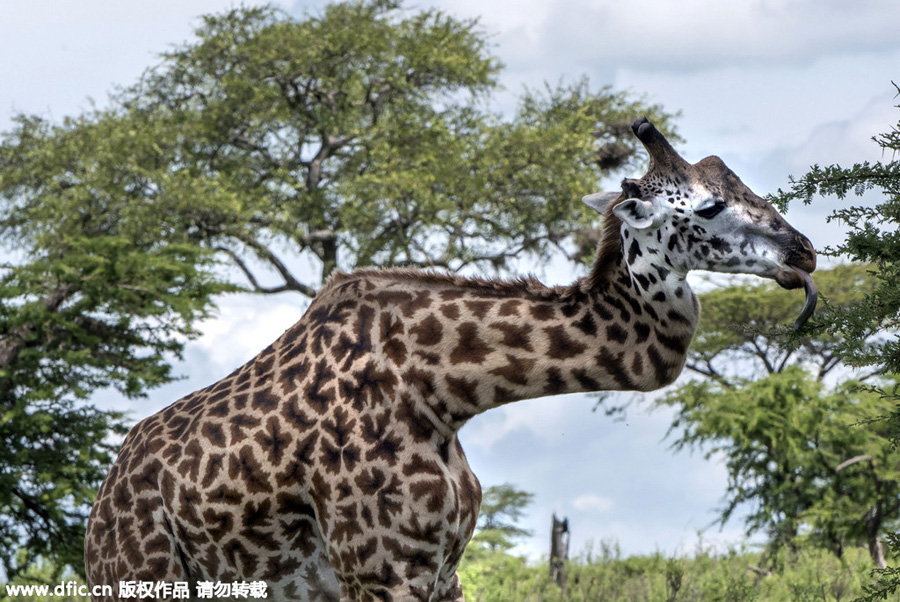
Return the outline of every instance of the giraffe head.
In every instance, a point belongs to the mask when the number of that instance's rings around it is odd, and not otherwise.
[[[816,252],[808,239],[796,230],[767,202],[755,194],[716,156],[708,157],[692,165],[677,153],[665,138],[645,117],[633,123],[632,129],[650,155],[649,171],[639,179],[624,179],[621,192],[593,194],[584,198],[585,203],[619,225],[625,258],[630,263],[636,260],[649,261],[680,274],[696,269],[720,272],[753,274],[773,279],[784,288],[806,287],[807,303],[797,325],[805,321],[814,309],[816,295],[815,286],[809,274],[816,268]]]

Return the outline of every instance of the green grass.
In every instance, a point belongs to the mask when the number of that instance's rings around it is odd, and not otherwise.
[[[863,595],[863,586],[872,583],[870,558],[864,549],[851,549],[839,560],[826,551],[813,549],[803,550],[790,560],[780,559],[780,568],[767,576],[757,569],[762,562],[761,553],[735,552],[716,554],[701,551],[692,557],[669,557],[659,554],[621,558],[610,546],[604,546],[599,555],[585,554],[571,561],[567,569],[565,589],[550,581],[548,563],[533,564],[501,553],[482,553],[477,558],[466,558],[459,571],[467,602],[585,602],[592,601],[615,602],[681,602],[700,601],[721,602],[770,601],[774,602],[851,601]],[[887,600],[900,600],[897,595]]]

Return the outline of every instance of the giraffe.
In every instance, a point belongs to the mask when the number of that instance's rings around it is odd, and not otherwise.
[[[596,259],[586,276],[567,286],[547,287],[532,278],[504,281],[405,269],[367,270],[332,275],[300,320],[260,354],[228,376],[141,421],[130,432],[97,497],[88,522],[85,548],[88,583],[116,585],[122,581],[266,581],[269,599],[315,601],[463,601],[456,568],[475,527],[482,492],[457,438],[458,430],[474,415],[517,400],[580,391],[657,389],[671,383],[680,373],[699,318],[699,305],[685,278],[691,269],[754,274],[812,293],[816,255],[811,243],[714,156],[690,165],[649,121],[640,118],[632,129],[651,157],[648,172],[639,179],[624,179],[621,192],[589,195],[583,201],[605,217]]]

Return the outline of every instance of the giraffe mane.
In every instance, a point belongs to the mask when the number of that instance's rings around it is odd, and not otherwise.
[[[317,296],[323,296],[344,284],[350,282],[368,279],[373,280],[384,280],[429,286],[437,288],[464,288],[485,297],[501,298],[526,297],[549,300],[563,296],[567,287],[548,287],[531,275],[512,279],[493,278],[474,276],[464,276],[457,274],[411,268],[361,268],[350,273],[338,271],[331,275]]]
[[[385,280],[443,288],[464,288],[484,296],[498,298],[528,297],[539,300],[565,300],[577,294],[606,287],[611,274],[620,262],[623,254],[620,227],[622,222],[612,211],[613,207],[624,199],[623,194],[604,210],[600,239],[594,261],[588,275],[570,285],[550,287],[542,283],[532,274],[511,279],[471,276],[414,268],[360,268],[352,272],[336,271],[327,280],[317,295],[320,299],[346,283],[368,279]]]
[[[621,221],[613,212],[613,208],[625,199],[627,195],[623,194],[607,206],[603,214],[600,240],[597,247],[595,258],[588,275],[572,286],[582,287],[588,290],[598,290],[605,287],[611,274],[621,262],[623,255],[621,232]]]

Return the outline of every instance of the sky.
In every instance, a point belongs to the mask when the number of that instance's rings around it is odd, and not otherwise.
[[[900,4],[894,0],[750,0],[725,3],[717,0],[491,0],[424,0],[406,3],[411,8],[436,7],[460,18],[479,18],[505,68],[501,77],[508,103],[524,88],[588,77],[592,86],[632,91],[681,114],[676,123],[685,142],[678,149],[691,162],[716,153],[759,195],[773,192],[815,164],[850,163],[884,158],[870,138],[898,122],[893,80],[900,83]],[[594,411],[595,399],[581,394],[521,402],[478,416],[459,434],[471,465],[485,487],[508,482],[535,495],[521,525],[534,531],[516,550],[533,558],[548,554],[551,514],[569,517],[572,556],[604,541],[617,543],[623,554],[690,554],[700,545],[725,546],[743,541],[740,520],[712,527],[728,482],[721,458],[672,451],[666,433],[673,416],[637,398],[622,421]],[[14,113],[36,113],[56,120],[85,111],[95,102],[102,106],[116,85],[130,85],[168,49],[189,39],[200,14],[225,10],[236,4],[226,0],[157,0],[152,3],[116,0],[0,2],[0,131],[8,130]],[[218,315],[202,325],[204,335],[189,346],[176,371],[187,378],[152,392],[147,400],[129,402],[107,394],[97,402],[127,410],[135,421],[222,377],[252,357],[299,318],[306,305],[298,296],[233,296],[222,301]],[[808,206],[793,206],[786,218],[819,248],[842,241],[841,224],[825,222],[836,201],[827,199]],[[314,13],[323,3],[282,1],[278,4],[293,14]],[[574,275],[538,268],[537,275],[554,285]]]

